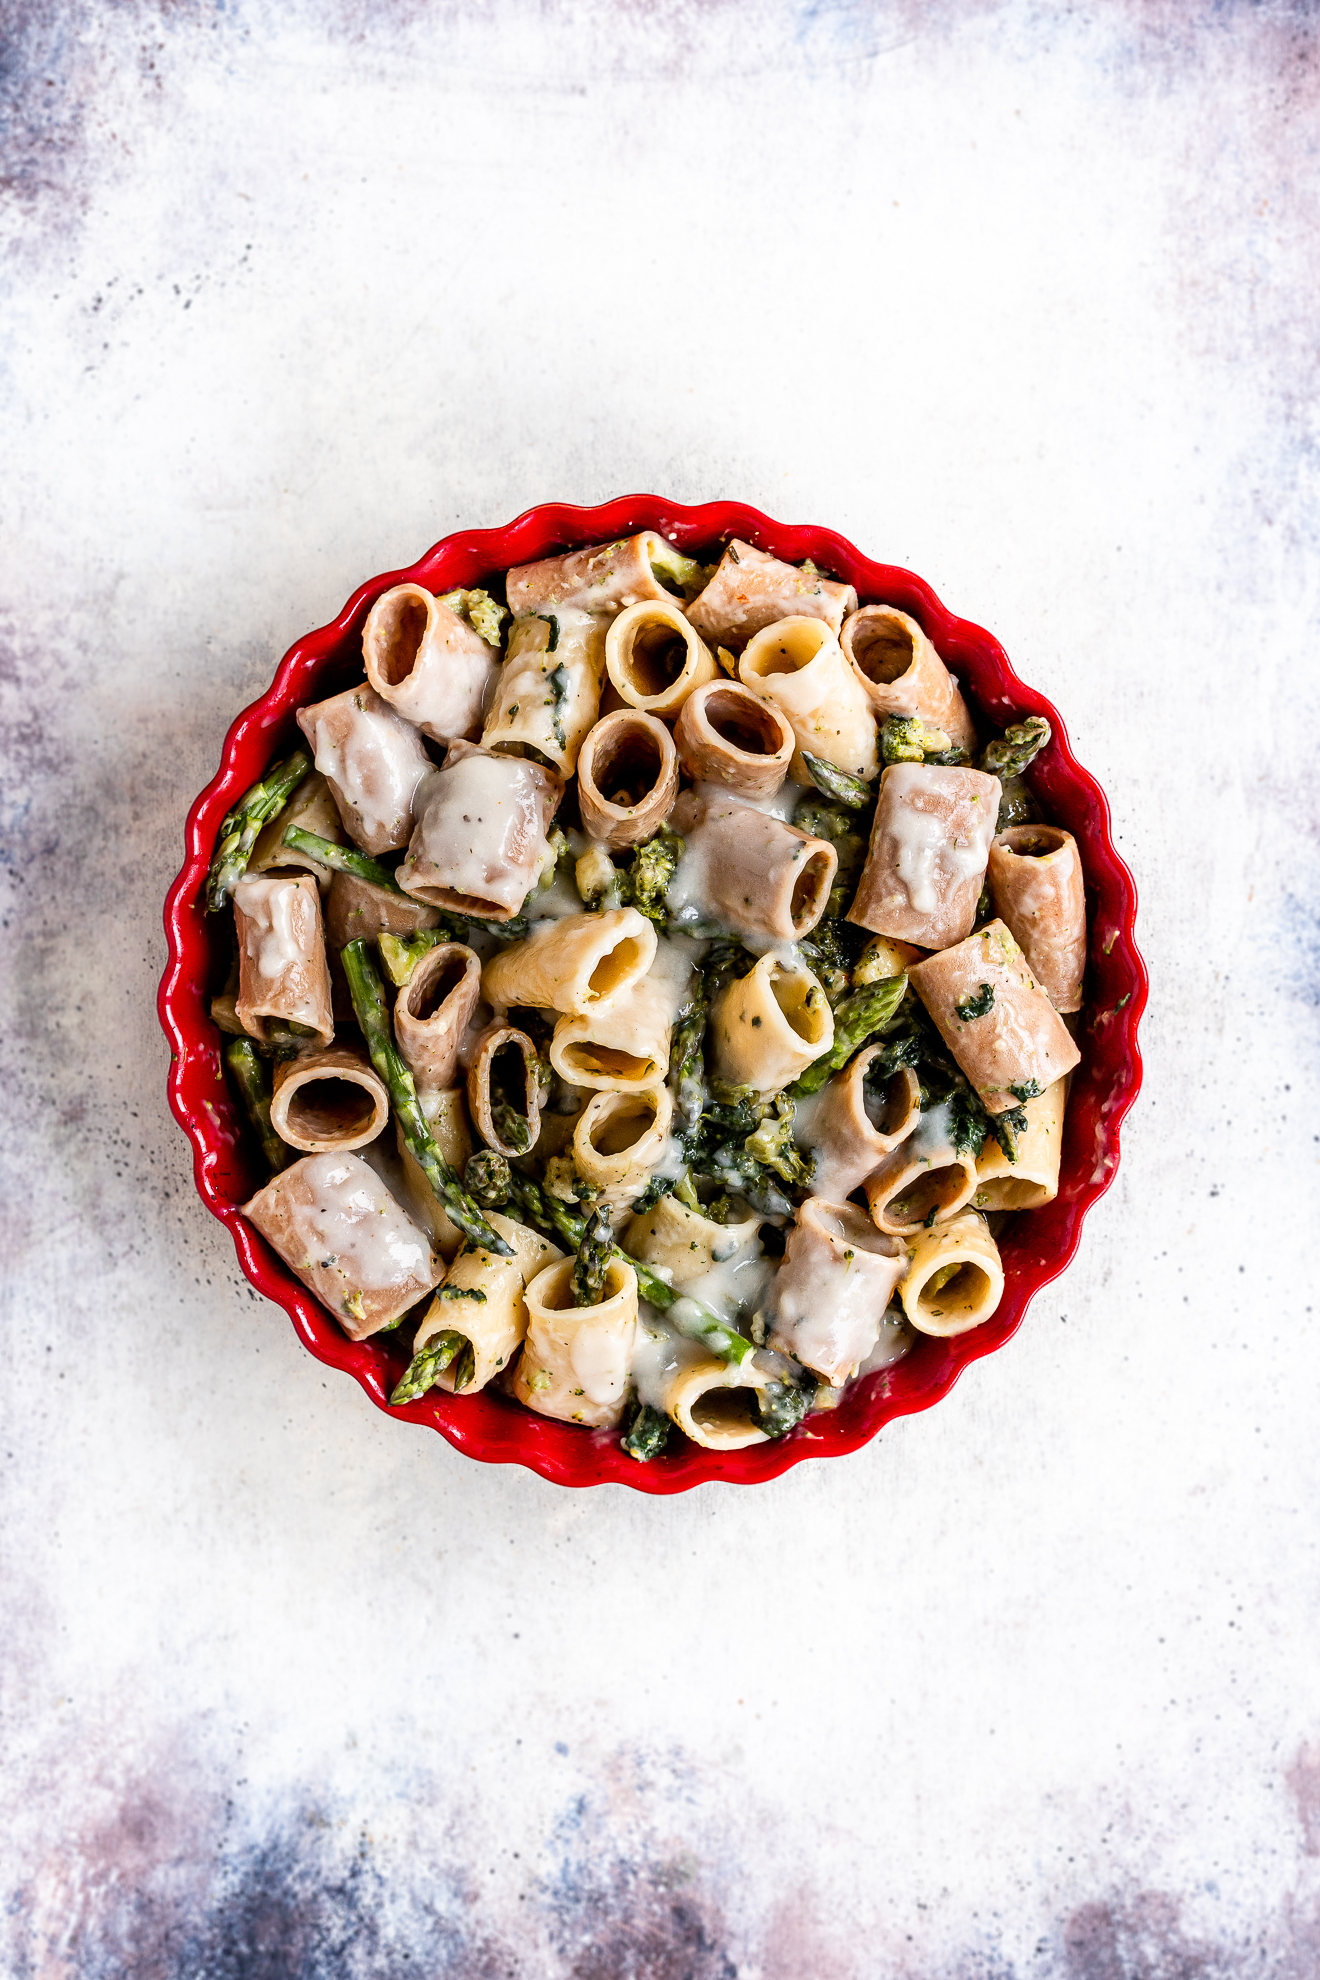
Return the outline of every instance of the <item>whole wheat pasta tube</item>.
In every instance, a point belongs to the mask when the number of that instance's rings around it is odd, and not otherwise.
[[[878,1090],[866,1076],[886,1048],[878,1043],[863,1050],[816,1094],[797,1101],[794,1138],[812,1150],[815,1160],[813,1193],[838,1203],[846,1200],[916,1126],[920,1109],[920,1086],[910,1067],[897,1067]]]
[[[695,689],[718,678],[721,672],[713,655],[678,605],[670,601],[644,601],[626,608],[610,623],[605,646],[607,673],[615,688],[626,704],[657,716],[674,717]]]
[[[835,1387],[847,1382],[876,1346],[884,1313],[908,1262],[905,1246],[878,1230],[860,1207],[812,1195],[799,1206],[770,1293],[767,1344],[791,1356]]]
[[[530,754],[567,778],[573,774],[582,742],[598,718],[604,674],[605,622],[587,612],[560,606],[552,612],[519,616],[510,629],[506,656],[482,732],[483,747],[507,753]]]
[[[584,831],[593,839],[613,849],[629,848],[651,837],[670,814],[679,791],[679,766],[674,741],[665,725],[654,716],[629,709],[618,709],[598,720],[585,739],[577,763],[579,809]]]
[[[695,780],[720,784],[746,798],[766,798],[778,791],[788,774],[796,745],[795,734],[781,710],[736,681],[718,680],[697,689],[683,704],[673,736],[683,769]]]
[[[764,628],[750,641],[739,662],[739,679],[753,692],[776,705],[792,727],[797,743],[791,774],[799,783],[811,781],[802,757],[804,750],[866,780],[876,777],[879,767],[876,721],[869,698],[845,660],[837,638],[821,619],[798,616],[784,619]]]
[[[899,1292],[910,1325],[922,1333],[950,1338],[970,1330],[991,1317],[1003,1296],[1004,1278],[999,1253],[983,1217],[968,1210],[951,1222],[924,1234],[913,1244],[909,1268]]]
[[[738,653],[761,628],[792,615],[822,619],[836,636],[846,614],[856,609],[857,592],[851,587],[781,561],[736,538],[728,546],[710,582],[688,608],[688,618],[711,646],[722,645]]]
[[[675,913],[692,905],[706,918],[743,936],[788,943],[811,931],[824,913],[839,862],[834,846],[735,798],[685,792],[672,813],[674,826],[686,839],[685,851],[667,894]]]
[[[270,1113],[273,1128],[286,1143],[307,1153],[349,1152],[370,1143],[382,1132],[389,1117],[389,1094],[363,1053],[334,1046],[325,1050],[302,1054],[275,1067]]]
[[[631,1266],[615,1255],[608,1264],[603,1300],[587,1307],[573,1305],[573,1260],[565,1260],[542,1271],[527,1285],[525,1297],[529,1320],[523,1350],[511,1383],[514,1395],[540,1414],[597,1428],[617,1426],[623,1414],[637,1329],[638,1297],[636,1276]]]
[[[418,821],[396,879],[406,892],[429,905],[487,919],[509,920],[519,911],[548,853],[546,833],[562,794],[562,780],[541,765],[458,742],[451,745],[442,769],[432,772],[418,795]]]
[[[406,846],[413,831],[418,786],[433,768],[417,729],[377,695],[369,685],[363,684],[322,702],[299,709],[296,720],[314,750],[315,766],[326,778],[350,838],[372,857]]]
[[[407,984],[399,991],[394,1004],[393,1019],[396,1042],[413,1075],[419,1093],[451,1089],[455,1080],[460,1044],[477,1005],[481,988],[481,963],[474,951],[459,943],[445,943],[430,950],[420,959]]]
[[[930,949],[944,948],[971,933],[997,818],[1001,791],[999,779],[973,769],[899,762],[884,769],[866,861],[847,920],[880,934]]]
[[[971,1200],[977,1184],[976,1158],[958,1152],[953,1143],[951,1110],[947,1102],[928,1111],[863,1184],[874,1224],[889,1235],[911,1237],[925,1228],[929,1217],[937,1224],[951,1218]]]
[[[612,1008],[648,972],[657,952],[657,935],[653,924],[632,907],[601,912],[572,914],[540,925],[532,934],[489,959],[482,973],[483,995],[497,1010],[525,1006],[582,1016]]]
[[[747,1359],[739,1367],[704,1355],[679,1365],[665,1395],[665,1409],[681,1430],[701,1448],[716,1451],[735,1451],[768,1440],[755,1417],[758,1395],[768,1387],[771,1378]]]
[[[536,1232],[501,1213],[488,1213],[492,1226],[513,1248],[512,1256],[498,1256],[479,1246],[463,1246],[423,1320],[412,1345],[415,1358],[438,1333],[454,1332],[463,1336],[473,1348],[474,1374],[462,1392],[465,1396],[479,1391],[510,1362],[526,1335],[528,1318],[524,1295],[527,1284],[540,1272],[564,1258],[564,1253]],[[453,1363],[437,1377],[436,1387],[455,1394]]]
[[[312,856],[283,843],[283,833],[292,825],[342,846],[347,838],[339,811],[326,779],[314,768],[297,788],[284,809],[263,828],[256,841],[247,868],[248,877],[257,877],[271,870],[300,870],[312,872],[324,892],[331,885],[333,870]]]
[[[668,1152],[673,1103],[667,1087],[659,1085],[632,1092],[596,1091],[579,1116],[572,1137],[573,1160],[579,1176],[599,1192],[597,1200],[615,1211],[631,1205],[642,1193],[652,1173]]]
[[[976,746],[976,729],[956,684],[917,621],[895,608],[880,604],[865,606],[845,620],[840,637],[842,650],[881,723],[891,715],[920,717],[925,723],[948,734],[951,743],[970,750]]]
[[[473,1148],[464,1092],[460,1087],[419,1092],[419,1103],[436,1146],[449,1166],[460,1176]],[[396,1122],[396,1139],[409,1189],[409,1207],[419,1225],[428,1232],[434,1249],[447,1261],[454,1257],[464,1241],[409,1148],[400,1123]]]
[[[483,1141],[507,1158],[526,1153],[536,1145],[540,1129],[540,1078],[535,1044],[523,1031],[497,1021],[488,1026],[477,1041],[467,1075],[467,1096],[471,1118]]]
[[[600,1091],[645,1089],[663,1081],[668,1071],[671,1033],[675,1015],[675,999],[668,985],[645,976],[613,1005],[586,1015],[561,1017],[556,1025],[548,1052],[552,1068],[569,1084]]]
[[[769,953],[745,976],[732,982],[718,999],[711,1016],[719,1077],[730,1084],[751,1086],[758,1093],[775,1093],[797,1078],[812,1062],[830,1049],[834,1039],[833,1015],[823,989],[809,969],[788,966]]]
[[[245,1032],[260,1040],[269,1041],[271,1024],[302,1026],[322,1046],[329,1046],[334,1036],[330,985],[318,888],[311,876],[274,875],[239,881],[233,892],[239,956],[239,986],[235,1010]]]
[[[364,663],[368,681],[378,695],[434,740],[474,739],[481,727],[484,708],[499,670],[499,654],[464,619],[422,587],[409,581],[386,592],[372,606],[363,633]]]
[[[1087,942],[1087,922],[1080,857],[1073,836],[1060,828],[1042,823],[1011,827],[994,839],[989,852],[988,878],[996,910],[1016,939],[1039,986],[1061,1013],[1081,1009]]]
[[[988,1136],[977,1164],[977,1186],[971,1202],[978,1211],[1013,1211],[1035,1209],[1053,1200],[1057,1194],[1067,1082],[1064,1078],[1024,1103],[1028,1127],[1016,1140],[1014,1163],[1009,1163],[996,1138]]]
[[[439,1282],[444,1272],[422,1231],[410,1220],[372,1169],[356,1153],[308,1155],[278,1174],[244,1206],[244,1213],[311,1293],[324,1304],[352,1340],[361,1340],[391,1325]]]
[[[626,1248],[630,1255],[665,1272],[675,1287],[688,1290],[720,1268],[731,1289],[730,1302],[741,1306],[736,1279],[737,1269],[760,1257],[759,1218],[753,1217],[723,1225],[694,1210],[671,1194],[665,1194],[645,1212],[633,1218],[626,1231]],[[704,1289],[699,1296],[722,1312],[728,1303]]]
[[[1001,1113],[1043,1091],[1079,1063],[1080,1053],[1056,1010],[1039,989],[1013,936],[1003,922],[997,919],[967,939],[913,967],[909,979],[959,1065],[990,1113]]]
[[[644,531],[631,537],[514,567],[507,574],[506,593],[511,611],[518,614],[574,608],[609,616],[640,600],[668,600],[671,595],[652,569],[653,558],[663,564],[670,555],[669,545],[653,531]]]

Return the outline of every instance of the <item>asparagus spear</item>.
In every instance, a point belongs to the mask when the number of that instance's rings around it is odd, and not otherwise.
[[[826,797],[852,810],[862,810],[874,799],[875,793],[871,785],[862,779],[844,771],[828,760],[803,751],[803,761],[817,790]]]
[[[908,761],[918,762],[936,760],[942,763],[965,761],[965,753],[953,746],[950,738],[944,731],[925,724],[920,717],[895,716],[888,717],[881,729],[881,754],[885,765]]]
[[[834,1043],[830,1050],[812,1063],[787,1091],[792,1099],[802,1098],[819,1090],[873,1035],[884,1028],[897,1011],[907,991],[907,975],[903,974],[856,991],[840,1000],[834,1011]]]
[[[403,1376],[389,1397],[390,1405],[400,1405],[416,1399],[433,1387],[439,1375],[466,1350],[466,1359],[469,1365],[466,1382],[461,1379],[461,1365],[455,1369],[455,1388],[460,1389],[469,1385],[475,1371],[471,1344],[463,1334],[453,1331],[444,1331],[430,1338],[420,1352],[414,1356]]]
[[[307,752],[300,750],[274,767],[245,793],[222,821],[207,883],[208,909],[217,912],[246,872],[248,861],[259,832],[283,810],[293,792],[312,767]]]
[[[1022,723],[1007,727],[1001,739],[988,744],[982,752],[980,766],[985,771],[1002,779],[1018,777],[1049,742],[1052,734],[1050,723],[1044,717],[1030,717]]]
[[[593,1209],[587,1220],[578,1249],[572,1276],[574,1305],[584,1307],[599,1304],[603,1299],[614,1249],[609,1206],[602,1205]]]
[[[644,1403],[638,1402],[628,1430],[619,1441],[625,1453],[640,1462],[650,1462],[664,1451],[669,1435],[670,1420],[665,1414]]]
[[[772,1382],[766,1390],[759,1392],[756,1409],[759,1426],[773,1439],[781,1438],[797,1426],[808,1412],[817,1387],[816,1379],[808,1374],[801,1384],[781,1381]]]
[[[356,849],[341,846],[292,824],[283,835],[283,843],[314,858],[326,866],[353,876],[392,893],[403,895],[393,872],[380,862]]]
[[[376,1071],[387,1086],[393,1110],[407,1146],[455,1225],[473,1242],[501,1256],[512,1256],[512,1247],[491,1226],[476,1203],[468,1195],[433,1140],[418,1100],[412,1075],[395,1044],[381,984],[364,939],[348,943],[341,953],[355,1014]]]
[[[401,937],[382,932],[377,937],[378,951],[387,976],[396,988],[406,987],[423,956],[433,947],[451,938],[446,931],[438,928],[423,931],[411,936]]]
[[[268,1166],[274,1172],[281,1170],[290,1158],[291,1151],[273,1128],[270,1115],[271,1079],[269,1067],[248,1037],[232,1037],[225,1046],[225,1062]]]
[[[690,1133],[696,1127],[706,1101],[706,1090],[703,1048],[708,1019],[708,1006],[704,979],[697,973],[690,997],[674,1029],[671,1045],[671,1080],[677,1129],[680,1134]]]

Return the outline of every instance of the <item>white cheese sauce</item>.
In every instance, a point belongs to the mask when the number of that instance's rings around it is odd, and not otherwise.
[[[245,950],[262,977],[275,982],[289,971],[310,960],[314,921],[302,887],[295,880],[275,877],[264,879],[244,879],[235,887],[233,899],[245,918]]]
[[[313,1201],[297,1208],[298,1233],[307,1247],[309,1265],[336,1268],[347,1284],[367,1292],[386,1292],[430,1273],[430,1246],[367,1164],[355,1155],[322,1154],[303,1159],[302,1174],[313,1193]]]
[[[355,697],[353,717],[342,727],[342,716],[317,719],[314,734],[315,767],[342,793],[347,806],[357,814],[368,837],[400,837],[411,829],[417,787],[432,767],[416,728],[383,704],[372,707],[365,694]]]
[[[620,1401],[627,1390],[634,1354],[635,1326],[624,1327],[618,1324],[593,1325],[588,1322],[578,1327],[568,1339],[568,1358],[574,1379],[591,1403],[598,1406],[610,1406]]]

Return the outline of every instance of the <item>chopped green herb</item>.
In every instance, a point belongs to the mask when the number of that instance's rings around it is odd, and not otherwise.
[[[966,997],[958,1002],[955,1007],[957,1015],[966,1023],[989,1014],[994,1002],[994,985],[982,981],[977,992]]]

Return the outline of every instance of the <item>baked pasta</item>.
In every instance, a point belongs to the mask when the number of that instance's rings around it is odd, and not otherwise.
[[[390,1400],[401,1406],[437,1388],[459,1400],[491,1385],[520,1407],[620,1440],[638,1462],[653,1461],[675,1435],[720,1452],[783,1436],[915,1343],[985,1325],[1002,1297],[1001,1226],[1055,1197],[1087,946],[1084,875],[1074,839],[1042,816],[1025,773],[1051,736],[1042,718],[984,737],[930,638],[898,607],[734,539],[696,560],[648,531],[490,576],[482,587],[435,596],[411,581],[381,595],[365,621],[362,682],[298,711],[307,746],[275,765],[223,821],[207,901],[234,925],[231,979],[212,1004],[229,1074],[268,1174],[245,1214],[352,1339],[390,1335],[404,1369]]]

